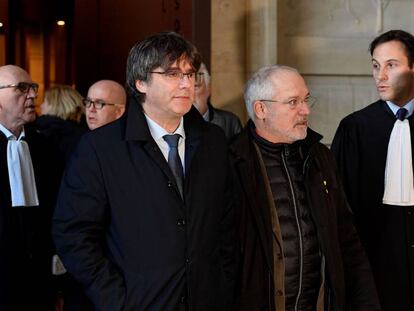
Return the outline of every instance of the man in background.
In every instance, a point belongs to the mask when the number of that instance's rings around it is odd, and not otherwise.
[[[126,99],[126,92],[122,85],[112,80],[100,80],[95,83],[89,88],[87,96],[83,101],[85,106],[86,120],[89,129],[93,130],[117,119],[121,117],[125,111]]]
[[[355,216],[356,225],[372,266],[383,311],[414,311],[414,193],[412,155],[414,150],[412,140],[414,136],[414,37],[409,33],[399,30],[392,30],[377,36],[370,45],[373,73],[380,99],[374,103],[345,117],[339,125],[332,144],[332,150],[335,154],[348,199]]]
[[[211,93],[210,76],[208,71],[204,63],[201,63],[200,69],[197,74],[197,78],[195,88],[195,98],[194,105],[202,115],[205,120],[212,123],[217,125],[223,129],[228,140],[229,139],[241,131],[241,123],[238,117],[234,113],[215,108],[211,105],[210,100]]]

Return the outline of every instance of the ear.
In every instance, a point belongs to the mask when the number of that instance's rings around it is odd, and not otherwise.
[[[117,106],[116,117],[117,118],[121,117],[124,113],[125,109],[125,105],[121,105],[123,106]]]
[[[257,119],[262,120],[264,120],[267,112],[267,108],[266,106],[263,102],[259,101],[255,101],[253,104],[253,110],[255,114]]]
[[[147,91],[147,82],[140,80],[136,80],[135,85],[137,89],[140,93],[146,93]]]

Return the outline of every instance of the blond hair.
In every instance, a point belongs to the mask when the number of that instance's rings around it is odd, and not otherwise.
[[[44,101],[46,101],[48,105],[47,115],[53,115],[65,120],[70,120],[80,122],[81,117],[84,112],[84,108],[82,102],[82,96],[73,88],[67,85],[57,85],[45,91]]]

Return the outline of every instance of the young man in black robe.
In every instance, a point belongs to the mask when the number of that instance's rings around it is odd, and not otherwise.
[[[414,196],[412,159],[413,149],[411,139],[414,135],[414,37],[409,33],[399,30],[391,30],[377,37],[370,45],[370,52],[372,56],[373,76],[381,99],[359,111],[352,113],[341,121],[333,141],[332,150],[336,157],[350,205],[354,212],[357,227],[371,263],[383,311],[399,310],[404,311],[414,310]]]

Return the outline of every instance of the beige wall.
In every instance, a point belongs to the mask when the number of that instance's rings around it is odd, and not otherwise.
[[[239,115],[243,122],[245,119],[245,114],[244,105],[242,97],[242,90],[245,82],[246,64],[246,0],[218,0],[212,1],[211,20],[211,60],[212,92],[212,103],[217,107],[232,111]]]
[[[376,99],[377,95],[371,75],[371,65],[368,47],[371,40],[379,34],[390,29],[404,29],[414,34],[414,20],[411,15],[414,10],[414,0],[389,0],[375,1],[339,0],[220,0],[212,2],[212,47],[211,59],[212,69],[213,105],[236,112],[244,122],[246,117],[242,95],[244,83],[251,73],[263,65],[275,63],[286,64],[297,68],[303,73],[311,93],[319,100],[313,111],[310,122],[311,127],[324,135],[323,143],[330,144],[338,124],[344,116],[369,104]]]

